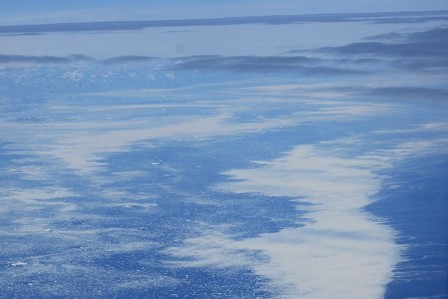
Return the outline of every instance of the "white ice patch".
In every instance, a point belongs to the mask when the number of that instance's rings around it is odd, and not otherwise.
[[[356,158],[345,158],[333,157],[324,152],[319,152],[315,146],[299,146],[280,159],[270,162],[262,163],[260,168],[230,171],[226,173],[238,181],[220,185],[218,189],[236,192],[253,192],[275,196],[305,196],[305,201],[313,204],[307,208],[309,222],[304,228],[289,228],[276,233],[262,235],[242,242],[247,249],[262,250],[271,258],[269,263],[257,265],[255,269],[257,273],[273,279],[278,288],[290,290],[284,297],[299,298],[378,298],[383,295],[386,284],[390,281],[393,268],[399,257],[399,247],[393,243],[393,231],[385,225],[380,223],[363,210],[375,193],[379,191],[381,180],[371,171],[385,165],[375,160]]]
[[[15,262],[14,262],[10,264],[11,266],[15,267],[19,267],[28,265],[28,263],[19,261]]]
[[[257,162],[260,166],[252,169],[234,170],[225,172],[233,181],[215,186],[218,190],[239,193],[256,193],[272,196],[285,196],[296,197],[312,204],[306,207],[308,221],[304,227],[284,229],[275,233],[268,233],[252,238],[237,241],[222,233],[208,233],[207,236],[187,240],[184,247],[170,249],[170,253],[178,257],[189,257],[188,261],[179,262],[177,266],[207,266],[252,267],[256,274],[269,278],[272,282],[271,288],[280,294],[282,298],[379,298],[383,296],[386,284],[391,280],[393,268],[399,259],[400,247],[393,242],[394,232],[371,215],[363,211],[364,207],[372,201],[372,196],[379,191],[381,180],[372,171],[385,166],[385,162],[372,159],[335,157],[320,151],[314,146],[299,146],[281,158],[270,162]],[[267,256],[267,261],[256,261],[241,252],[261,252]]]

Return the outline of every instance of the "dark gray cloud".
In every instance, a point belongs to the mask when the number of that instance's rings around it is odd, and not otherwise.
[[[448,17],[446,16],[426,16],[422,17],[400,17],[380,18],[373,20],[372,19],[372,23],[381,24],[393,24],[414,23],[421,23],[433,21],[447,21]]]
[[[265,16],[235,17],[204,19],[174,20],[127,21],[82,22],[74,23],[41,24],[23,25],[0,26],[0,34],[4,35],[17,34],[45,33],[60,32],[98,32],[128,30],[140,30],[145,28],[164,27],[216,26],[236,25],[249,24],[267,24],[274,25],[319,22],[418,22],[431,21],[435,19],[446,19],[446,16],[439,16],[442,14],[448,14],[448,11],[437,12],[411,12],[367,13],[333,14],[295,15]]]
[[[390,33],[386,35],[374,36],[370,38],[373,40],[387,39],[390,41],[371,41],[354,43],[338,47],[329,47],[318,49],[318,51],[341,55],[358,55],[371,56],[375,57],[379,55],[381,56],[396,57],[446,57],[446,51],[448,44],[448,28],[436,28],[426,31],[403,34],[395,33]]]
[[[266,56],[262,57],[258,56],[232,56],[228,57],[216,55],[206,55],[204,56],[200,56],[186,57],[179,60],[178,61],[175,67],[178,69],[195,69],[199,68],[203,69],[210,68],[239,68],[243,70],[259,69],[275,67],[281,69],[286,69],[295,66],[319,62],[320,59],[309,58],[304,56],[296,56],[292,57],[282,56]]]
[[[310,74],[326,74],[331,75],[360,73],[354,70],[330,67],[325,65],[321,59],[302,56],[232,56],[206,55],[204,56],[185,57],[175,61],[177,62],[168,67],[177,70],[193,70],[200,69],[223,70],[242,72],[300,72]]]
[[[423,87],[385,87],[381,88],[370,89],[370,93],[377,96],[386,97],[402,98],[406,99],[443,100],[448,100],[448,91],[441,89],[435,89]]]
[[[101,61],[101,63],[108,64],[128,63],[131,62],[141,62],[150,61],[156,59],[156,58],[148,56],[133,56],[130,55],[126,56],[119,56],[106,59]]]
[[[341,75],[358,74],[365,73],[346,67],[341,67],[348,64],[338,62],[335,64],[330,61],[303,56],[231,56],[209,55],[183,57],[179,58],[164,59],[148,56],[117,56],[102,60],[98,60],[82,55],[73,55],[65,57],[47,56],[0,55],[0,64],[69,64],[79,62],[84,62],[97,63],[107,65],[133,63],[141,63],[152,62],[157,60],[161,62],[161,67],[166,70],[205,70],[262,73],[283,72],[291,72],[312,75]]]
[[[420,32],[410,33],[407,34],[406,37],[409,41],[414,42],[433,42],[442,41],[446,42],[448,39],[448,27],[438,27],[440,28],[436,28],[429,30]]]
[[[0,64],[14,64],[18,63],[35,64],[57,64],[70,63],[77,62],[90,61],[93,59],[83,55],[73,55],[65,57],[51,56],[34,56],[12,55],[0,55]]]
[[[448,45],[448,41],[439,41],[430,43],[416,42],[396,43],[374,42],[365,42],[355,43],[344,46],[323,48],[318,51],[322,52],[327,52],[342,55],[362,55],[375,57],[377,55],[393,57],[430,57],[446,55],[446,48]]]
[[[333,88],[332,90],[345,93],[357,97],[365,97],[369,99],[373,97],[387,101],[396,100],[425,100],[448,101],[448,90],[444,89],[440,89],[424,87],[400,86],[392,86],[390,87],[380,87],[376,88],[364,87],[347,87]]]
[[[363,38],[363,40],[372,41],[393,41],[397,42],[398,41],[405,40],[405,34],[397,32],[389,32],[391,33],[386,33],[382,34],[374,35]]]
[[[194,30],[170,30],[162,32],[168,34],[179,33],[186,33],[197,32]]]
[[[364,40],[374,41],[393,42],[397,43],[398,42],[435,42],[448,39],[448,27],[439,27],[435,28],[426,31],[416,32],[393,32],[382,34],[375,35],[364,38]]]
[[[409,69],[420,70],[430,69],[432,70],[448,68],[448,57],[446,49],[448,48],[448,27],[442,27],[425,31],[409,33],[392,33],[373,36],[369,38],[370,41],[359,42],[337,47],[327,47],[314,50],[321,53],[331,54],[350,59],[370,58],[381,59],[386,63],[396,67]],[[288,53],[303,53],[307,51],[292,51]]]
[[[0,35],[7,36],[18,36],[16,37],[25,36],[34,36],[45,35],[45,33],[28,32],[23,32],[25,33],[18,33],[4,34],[0,34]]]

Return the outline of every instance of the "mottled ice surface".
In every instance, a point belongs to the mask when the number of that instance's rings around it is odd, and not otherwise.
[[[85,31],[74,25],[65,31],[58,25],[20,27],[0,26],[0,43],[5,44],[0,60],[0,298],[445,298],[447,294],[448,252],[448,143],[447,36],[446,12],[409,14],[335,15],[290,18],[284,17],[182,23],[176,27],[162,22],[141,28],[115,28],[109,23],[95,23]],[[25,45],[35,46],[36,54],[27,53]],[[44,46],[53,50],[44,55]],[[162,50],[173,46],[174,52]]]

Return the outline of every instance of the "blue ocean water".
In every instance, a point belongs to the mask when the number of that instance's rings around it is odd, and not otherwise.
[[[398,232],[397,243],[405,246],[403,254],[403,261],[399,263],[394,271],[394,280],[387,285],[386,298],[446,298],[448,291],[448,205],[447,201],[448,195],[448,187],[446,183],[448,179],[448,160],[446,155],[432,155],[423,158],[411,159],[397,165],[387,181],[383,190],[379,196],[380,200],[370,206],[368,210],[381,217]]]

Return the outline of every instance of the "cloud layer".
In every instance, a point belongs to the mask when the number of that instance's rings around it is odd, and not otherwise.
[[[239,72],[297,72],[312,75],[330,75],[353,74],[358,74],[362,72],[356,70],[338,67],[328,66],[321,59],[302,56],[268,56],[264,57],[256,56],[237,56],[233,57],[213,56],[198,56],[196,57],[187,57],[176,60],[174,64],[168,68],[179,70],[227,70]]]
[[[410,70],[427,69],[442,69],[448,67],[448,60],[445,49],[448,47],[448,27],[440,27],[429,30],[403,34],[404,33],[396,33],[370,37],[370,39],[379,41],[371,41],[359,42],[337,47],[329,47],[315,50],[322,53],[331,54],[344,57],[382,58],[396,67],[403,68]]]
[[[248,24],[262,24],[277,25],[286,24],[332,22],[377,22],[386,23],[390,22],[394,23],[423,22],[441,20],[446,20],[447,16],[439,15],[445,12],[400,12],[372,13],[330,14],[296,15],[262,16],[238,17],[234,17],[207,19],[173,20],[133,21],[118,21],[96,22],[45,24],[0,26],[0,34],[29,34],[44,33],[67,32],[103,32],[108,31],[141,30],[147,28],[172,27],[213,26],[243,25]]]
[[[91,61],[92,58],[82,55],[72,55],[67,57],[47,56],[34,56],[12,55],[0,55],[0,64],[41,64],[68,64],[78,62],[84,62]]]

